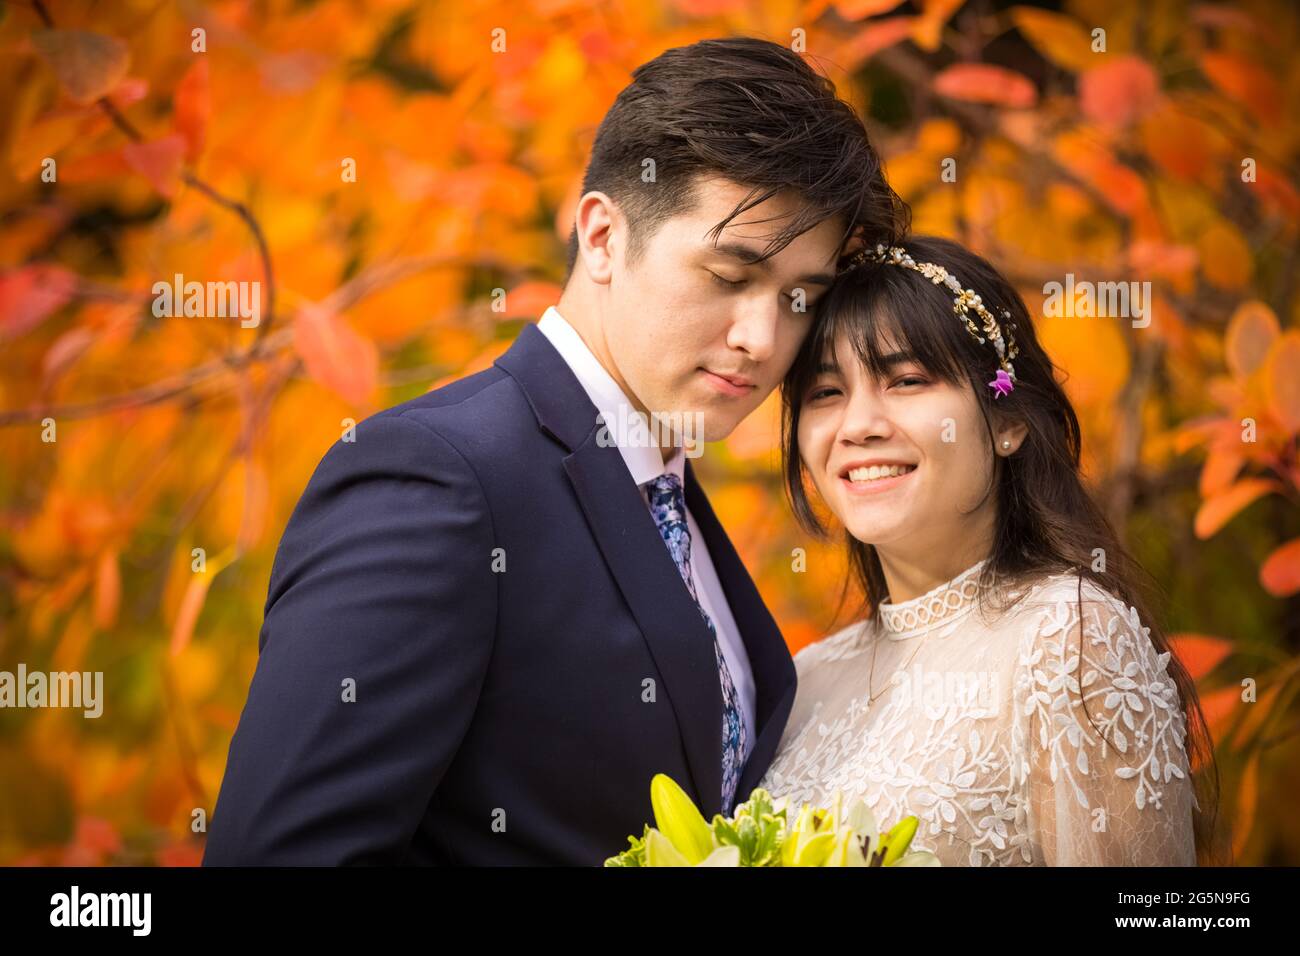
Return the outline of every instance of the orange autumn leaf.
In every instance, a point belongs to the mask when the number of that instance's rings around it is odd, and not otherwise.
[[[363,405],[370,399],[377,385],[379,360],[377,348],[371,340],[356,332],[331,309],[314,303],[308,303],[299,308],[293,319],[294,345],[308,373],[315,381],[338,394],[353,405]]]
[[[916,17],[904,16],[883,19],[866,25],[855,33],[850,40],[841,47],[836,58],[845,70],[854,70],[880,52],[908,38],[912,33],[916,21]]]
[[[114,550],[106,550],[101,554],[96,567],[93,606],[93,618],[95,626],[101,630],[111,629],[116,622],[120,604],[121,592],[121,579],[118,553]]]
[[[1254,258],[1250,247],[1236,226],[1224,220],[1219,220],[1207,227],[1196,240],[1203,275],[1210,283],[1222,289],[1232,291],[1244,288],[1251,280],[1254,267]]]
[[[1276,681],[1256,701],[1246,708],[1242,719],[1234,730],[1231,743],[1234,750],[1240,750],[1247,746],[1252,737],[1263,728],[1271,714],[1284,684]]]
[[[1176,657],[1183,663],[1192,679],[1198,681],[1212,672],[1233,650],[1232,642],[1222,638],[1207,635],[1191,633],[1178,633],[1170,636],[1169,641]]]
[[[1212,448],[1202,469],[1198,484],[1198,490],[1203,498],[1209,498],[1222,492],[1231,486],[1246,463],[1246,456],[1240,449],[1239,441],[1235,447],[1231,445]]]
[[[1260,583],[1273,597],[1284,598],[1300,592],[1300,537],[1286,543],[1274,550],[1266,559],[1260,569]]]
[[[51,29],[35,31],[31,38],[33,46],[53,69],[61,86],[71,99],[82,104],[88,104],[112,91],[126,75],[129,59],[128,46],[120,39],[88,31]]]
[[[185,160],[191,163],[195,162],[202,152],[211,115],[208,64],[207,58],[200,55],[186,71],[177,86],[174,98],[173,126],[185,141]]]
[[[903,0],[835,0],[832,5],[837,14],[846,21],[851,22],[889,12],[902,4]]]
[[[1194,523],[1194,532],[1198,538],[1204,539],[1211,537],[1241,511],[1262,496],[1281,489],[1279,483],[1270,479],[1251,478],[1241,480],[1226,490],[1202,503],[1197,512]]]
[[[1229,369],[1235,377],[1245,379],[1265,362],[1274,341],[1280,336],[1280,327],[1276,315],[1268,305],[1257,300],[1250,300],[1239,305],[1232,315],[1224,337],[1224,347],[1225,359]]]
[[[933,53],[939,49],[942,43],[943,30],[951,16],[961,7],[965,0],[921,0],[922,13],[913,25],[912,39],[922,50]]]
[[[1214,182],[1225,145],[1214,129],[1202,121],[1165,102],[1158,106],[1142,119],[1139,131],[1142,147],[1154,163],[1175,178],[1187,182]]]
[[[1200,58],[1201,69],[1214,85],[1264,121],[1276,121],[1281,113],[1281,92],[1278,83],[1269,71],[1243,54],[1233,52],[1205,51]]]
[[[1033,84],[1024,76],[1002,67],[985,64],[956,64],[942,71],[934,78],[933,89],[940,95],[957,100],[1019,108],[1033,107],[1037,100],[1037,93]]]
[[[501,321],[523,318],[532,320],[539,319],[546,309],[558,303],[562,290],[560,286],[552,282],[529,281],[520,284],[507,292],[502,301],[505,309],[496,315]]]

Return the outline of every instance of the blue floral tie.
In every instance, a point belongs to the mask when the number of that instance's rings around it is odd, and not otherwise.
[[[681,482],[675,473],[666,473],[646,483],[652,515],[662,537],[676,565],[712,636],[722,691],[723,707],[721,759],[722,763],[722,812],[730,815],[742,766],[746,742],[746,729],[740,710],[737,692],[719,644],[714,624],[699,601],[691,571],[690,560],[691,540]]]

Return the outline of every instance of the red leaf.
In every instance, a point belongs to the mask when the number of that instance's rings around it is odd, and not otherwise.
[[[354,405],[364,405],[373,393],[378,379],[378,352],[373,342],[356,332],[331,310],[316,304],[306,304],[297,311],[293,323],[295,348],[301,357],[308,373],[314,380],[335,392]]]
[[[180,134],[174,134],[161,139],[141,144],[131,143],[123,147],[123,156],[130,167],[145,176],[160,193],[169,199],[174,196],[179,177],[186,145],[185,140]]]
[[[1279,598],[1288,597],[1300,591],[1300,538],[1296,538],[1279,547],[1270,554],[1260,569],[1260,580],[1263,587],[1272,595]]]
[[[1200,705],[1212,737],[1221,738],[1225,734],[1239,708],[1243,703],[1241,696],[1243,688],[1237,683],[1200,695]]]
[[[933,89],[947,98],[1019,108],[1031,107],[1036,103],[1037,95],[1034,85],[1024,76],[1001,67],[984,64],[957,64],[944,70],[934,78]]]
[[[36,326],[71,299],[76,287],[76,275],[60,266],[42,263],[20,267],[0,275],[0,342],[18,337]]]
[[[1232,653],[1234,643],[1222,638],[1192,633],[1178,633],[1170,636],[1170,644],[1175,656],[1183,663],[1192,679],[1198,681],[1212,672],[1219,663]]]
[[[1136,56],[1120,55],[1082,74],[1079,81],[1080,105],[1085,115],[1094,122],[1115,126],[1125,126],[1150,111],[1159,101],[1159,81],[1154,69],[1144,60]]]

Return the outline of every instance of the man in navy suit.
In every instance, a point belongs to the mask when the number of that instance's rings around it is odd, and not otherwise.
[[[566,282],[559,304],[523,331],[492,367],[371,417],[326,453],[288,523],[273,567],[255,671],[211,822],[204,865],[394,863],[599,865],[652,819],[648,783],[658,771],[674,777],[709,817],[746,798],[772,759],[795,696],[795,673],[787,646],[697,481],[690,456],[727,435],[778,386],[810,328],[815,306],[853,235],[870,242],[895,238],[906,211],[885,182],[862,123],[827,82],[784,46],[738,37],[669,50],[638,69],[599,127],[574,219]]]

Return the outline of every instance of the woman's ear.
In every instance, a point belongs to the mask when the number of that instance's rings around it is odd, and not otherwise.
[[[1004,457],[1014,454],[1020,447],[1026,437],[1028,430],[1027,424],[1020,420],[1005,419],[998,424],[995,433],[995,452]]]

